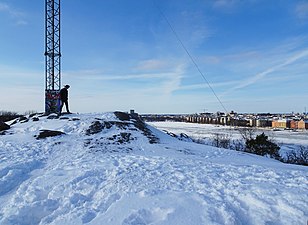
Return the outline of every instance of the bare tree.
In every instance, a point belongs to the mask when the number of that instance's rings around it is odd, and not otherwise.
[[[216,133],[214,134],[212,134],[212,145],[216,147],[223,148],[227,149],[230,148],[230,142],[231,144],[230,135],[226,134],[222,134]]]
[[[256,129],[254,128],[249,127],[245,127],[243,128],[239,128],[238,130],[240,134],[244,140],[245,142],[254,138],[256,134]]]
[[[245,151],[245,145],[243,141],[241,140],[233,140],[232,142],[231,149],[238,151]]]
[[[303,165],[308,166],[308,147],[300,146],[298,150],[293,150],[287,153],[285,162],[287,163]]]

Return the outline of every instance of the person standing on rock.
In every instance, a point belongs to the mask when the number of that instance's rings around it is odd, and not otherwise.
[[[61,103],[60,110],[59,114],[61,115],[62,109],[64,104],[65,104],[67,112],[68,113],[70,113],[68,103],[68,90],[70,87],[70,85],[65,85],[64,88],[63,87],[60,91],[60,97]]]

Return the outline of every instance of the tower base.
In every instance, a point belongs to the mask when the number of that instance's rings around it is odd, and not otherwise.
[[[60,91],[58,90],[45,90],[45,114],[56,113],[58,114],[60,111],[60,106],[61,104],[59,96]]]

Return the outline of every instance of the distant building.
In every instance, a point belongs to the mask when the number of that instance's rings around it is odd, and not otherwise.
[[[258,120],[254,119],[249,119],[249,126],[251,127],[255,127],[256,125],[256,121]]]
[[[249,127],[250,125],[250,121],[243,118],[231,118],[230,125],[233,126]]]
[[[308,120],[301,120],[299,121],[298,122],[298,129],[308,129]]]
[[[275,128],[281,128],[285,129],[286,128],[290,128],[290,120],[288,119],[280,119],[278,120],[273,120],[272,123],[272,127]]]
[[[298,122],[300,121],[296,120],[291,120],[290,123],[290,128],[293,129],[298,129]]]
[[[220,112],[214,113],[187,114],[177,115],[168,114],[158,115],[142,115],[142,118],[148,121],[173,121],[184,122],[197,123],[208,124],[236,126],[247,127],[270,127],[284,129],[289,129],[287,128],[296,129],[308,129],[308,118],[303,117],[306,115],[296,114],[271,114],[267,113],[259,114],[240,114],[233,112],[226,114]],[[136,114],[132,109],[130,114]]]
[[[268,119],[262,118],[256,120],[256,125],[254,126],[259,127],[271,127],[272,125],[272,121]]]

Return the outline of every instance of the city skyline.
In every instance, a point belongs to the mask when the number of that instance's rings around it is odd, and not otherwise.
[[[70,107],[73,112],[100,112],[135,109],[138,113],[190,113],[208,111],[225,111],[211,90],[213,89],[227,111],[248,112],[303,112],[308,105],[307,75],[308,67],[308,1],[278,0],[279,1],[251,0],[181,1],[170,0],[120,1],[97,1],[66,0],[61,2],[62,85],[70,84]],[[45,1],[0,0],[0,47],[1,51],[0,58],[0,110],[9,110],[23,112],[29,110],[44,111],[45,70],[44,45],[45,16],[44,18]],[[168,23],[169,22],[181,41],[200,69],[210,86],[204,80],[174,34]]]

